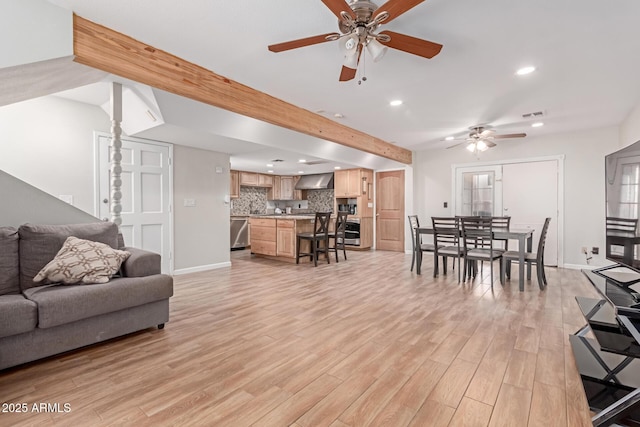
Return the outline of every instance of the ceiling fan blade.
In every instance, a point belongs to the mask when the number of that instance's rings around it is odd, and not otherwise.
[[[339,81],[348,81],[354,79],[358,70],[354,69],[344,66],[342,66],[341,72],[340,74]]]
[[[515,138],[517,138],[526,137],[526,133],[514,133],[516,134],[512,134],[494,135],[493,138],[496,139]]]
[[[478,135],[481,137],[487,137],[492,135],[495,134],[495,131],[490,129],[485,129]]]
[[[389,31],[383,31],[378,34],[388,35],[391,39],[386,42],[381,41],[381,43],[389,47],[409,53],[426,58],[431,58],[437,55],[442,48],[442,45],[432,42],[402,34]]]
[[[346,12],[352,19],[356,20],[356,15],[348,4],[345,0],[321,0],[332,12],[341,22],[343,19],[340,12]]]
[[[329,36],[341,36],[337,33],[326,33],[328,34],[319,35],[290,41],[272,45],[268,46],[269,51],[276,52],[280,52],[298,48],[321,43],[331,41],[326,38]]]
[[[490,141],[485,139],[486,140],[483,140],[487,147],[491,148],[496,146],[496,144]]]
[[[425,0],[388,0],[371,15],[376,16],[381,12],[385,11],[389,13],[389,17],[384,20],[385,24],[389,22],[411,9],[424,1]]]
[[[450,146],[448,147],[445,148],[448,149],[449,149],[457,147],[465,143],[466,141],[465,142],[461,142]]]
[[[362,45],[358,45],[356,68],[351,68],[343,65],[341,71],[339,79],[339,81],[347,81],[351,80],[355,78],[357,72],[357,68],[362,51]]]

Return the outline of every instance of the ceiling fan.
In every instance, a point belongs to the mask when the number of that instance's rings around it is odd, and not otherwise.
[[[432,58],[440,52],[442,45],[410,36],[386,30],[376,33],[380,25],[391,21],[424,1],[425,0],[389,0],[379,7],[371,1],[365,0],[353,0],[349,3],[345,0],[321,0],[339,20],[338,25],[340,33],[334,32],[267,46],[271,52],[280,52],[325,42],[339,40],[339,46],[344,55],[344,61],[339,80],[344,81],[352,80],[356,75],[358,65],[363,49],[366,48],[376,62],[382,58],[388,47],[426,58]]]
[[[483,126],[474,126],[469,128],[470,132],[468,136],[463,142],[447,147],[447,149],[456,147],[466,142],[467,144],[466,148],[470,151],[474,153],[482,152],[497,145],[494,141],[496,139],[500,139],[519,138],[526,137],[526,133],[500,134],[496,134],[496,130],[489,129]]]

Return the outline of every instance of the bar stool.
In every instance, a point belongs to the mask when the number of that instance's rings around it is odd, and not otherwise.
[[[314,262],[314,266],[317,266],[318,257],[320,253],[324,253],[328,264],[330,263],[329,256],[328,233],[330,213],[324,213],[318,212],[315,217],[314,228],[314,232],[297,233],[296,264],[299,264],[300,257],[309,256]],[[304,240],[310,242],[310,252],[306,253],[300,253],[301,242]],[[325,242],[323,246],[320,245],[321,242]]]

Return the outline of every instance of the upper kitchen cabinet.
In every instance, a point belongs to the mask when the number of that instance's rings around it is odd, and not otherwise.
[[[256,173],[241,171],[239,171],[239,181],[241,186],[267,187],[273,187],[273,176]]]
[[[239,172],[231,169],[230,174],[230,198],[234,199],[235,198],[239,198],[240,196],[240,181]]]
[[[346,170],[338,170],[334,172],[334,191],[335,197],[357,197],[368,194],[371,190],[373,185],[373,171],[366,169],[348,169]]]
[[[299,176],[273,176],[273,185],[270,191],[269,198],[272,200],[302,200],[302,195],[301,191],[295,189],[295,183],[299,180]]]

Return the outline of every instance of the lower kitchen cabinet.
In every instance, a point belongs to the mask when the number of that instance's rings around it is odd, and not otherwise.
[[[277,219],[277,228],[276,255],[286,257],[295,258],[296,252],[296,235],[295,220],[283,220]]]
[[[257,254],[276,256],[276,219],[262,218],[250,218],[249,221],[250,226],[251,252]]]
[[[253,217],[249,219],[250,231],[251,252],[258,255],[277,257],[284,261],[295,262],[297,250],[297,234],[303,232],[313,232],[314,222],[314,218],[308,217],[288,218],[273,218]],[[309,252],[309,242],[302,242],[301,252]]]

